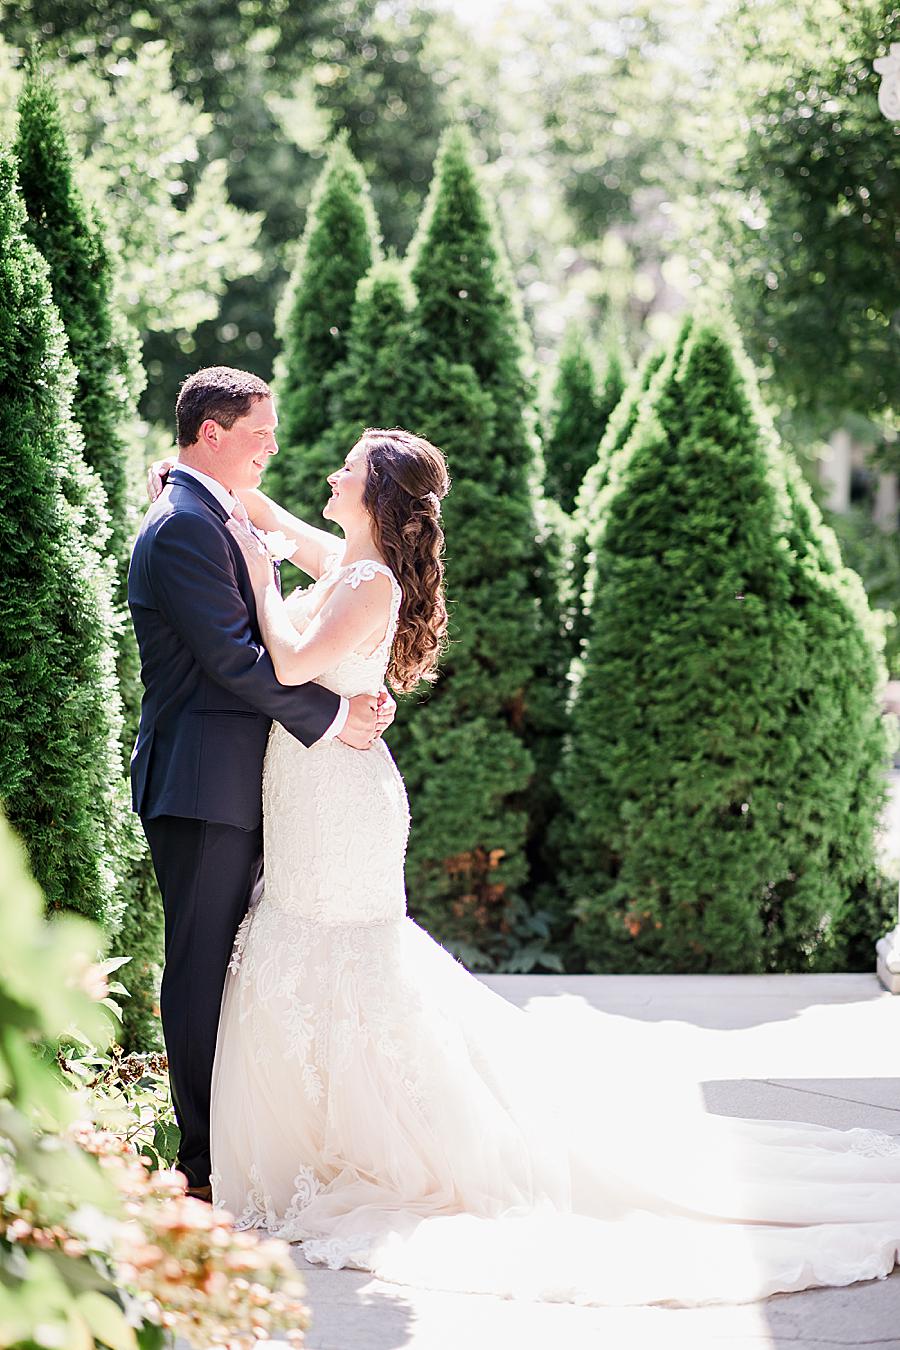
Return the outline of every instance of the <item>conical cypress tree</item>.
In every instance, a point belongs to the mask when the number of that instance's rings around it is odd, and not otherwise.
[[[310,449],[307,462],[321,465],[321,477],[317,484],[310,483],[310,514],[314,517],[320,512],[329,493],[325,476],[338,466],[366,426],[389,427],[405,424],[410,412],[410,352],[413,293],[406,271],[396,259],[378,261],[359,283],[348,327],[346,357],[323,380],[321,397],[329,425]]]
[[[270,467],[266,487],[287,507],[303,516],[321,512],[323,479],[334,466],[319,442],[332,423],[323,390],[324,379],[346,358],[349,326],[357,285],[380,253],[377,224],[365,175],[341,137],[330,152],[311,203],[296,265],[279,308],[278,325],[282,347],[276,386],[281,451]]]
[[[607,482],[610,464],[617,453],[627,442],[634,428],[642,402],[653,378],[663,361],[666,352],[658,347],[646,356],[610,413],[592,464],[586,471],[578,491],[574,519],[570,590],[571,598],[571,642],[573,653],[578,655],[587,630],[587,616],[590,600],[584,591],[598,531],[602,528],[602,518],[598,505]]]
[[[25,232],[49,264],[54,301],[66,329],[69,353],[77,371],[73,413],[82,433],[84,457],[103,482],[111,528],[105,549],[116,560],[121,599],[124,603],[132,522],[128,515],[127,449],[124,438],[125,423],[136,416],[135,401],[142,378],[136,335],[128,332],[114,305],[112,267],[99,221],[90,214],[74,181],[72,160],[56,96],[48,80],[34,67],[29,70],[19,101],[18,139],[15,147],[22,196],[28,215]]]
[[[606,358],[599,396],[599,411],[601,432],[598,443],[602,441],[611,418],[623,397],[628,383],[625,366],[619,346],[611,342],[607,346]]]
[[[349,326],[346,358],[327,378],[325,383],[332,434],[337,437],[337,448],[343,448],[367,426],[389,427],[403,425],[410,412],[411,384],[410,380],[412,319],[415,297],[405,268],[398,260],[390,258],[376,263],[358,285]]]
[[[566,332],[562,346],[547,419],[544,440],[547,493],[568,512],[572,511],[579,486],[595,454],[601,435],[598,381],[583,329],[571,324]]]
[[[526,881],[529,819],[537,820],[548,778],[535,779],[535,764],[549,758],[544,747],[560,733],[564,707],[561,646],[549,623],[558,624],[558,599],[550,593],[540,542],[535,482],[539,469],[531,419],[534,392],[525,370],[525,338],[505,260],[474,170],[468,137],[455,129],[444,136],[427,205],[413,245],[411,274],[417,297],[411,371],[411,426],[445,449],[454,483],[445,508],[448,543],[447,586],[451,609],[451,644],[440,679],[424,703],[402,719],[392,742],[410,787],[415,819],[408,864],[411,905],[431,930],[471,961],[488,966],[531,941],[530,919],[521,898]]]
[[[610,347],[602,385],[598,379],[583,330],[571,324],[564,339],[548,417],[544,448],[547,493],[568,513],[572,513],[581,484],[596,455],[610,419],[626,388],[621,358],[616,347]]]
[[[783,970],[827,967],[835,958],[851,898],[872,869],[872,839],[881,798],[885,740],[874,693],[882,672],[859,580],[841,566],[834,542],[759,412],[749,373],[715,326],[690,326],[653,380],[628,443],[611,459],[595,553],[590,625],[561,782],[569,825],[563,881],[578,918],[578,940],[589,970]]]
[[[85,509],[67,501],[62,484],[78,479],[91,506],[92,529],[105,515],[102,484],[81,461],[80,437],[70,414],[75,376],[65,350],[64,330],[52,299],[47,265],[24,236],[25,212],[16,187],[14,160],[0,155],[0,554],[5,562],[0,577],[0,801],[10,821],[26,842],[35,875],[51,909],[72,908],[114,926],[117,920],[116,876],[130,831],[120,760],[121,706],[115,680],[110,566],[103,561],[84,527]]]
[[[129,331],[113,299],[113,268],[99,220],[88,211],[74,179],[72,160],[57,98],[48,80],[32,64],[20,96],[17,150],[20,186],[28,216],[26,232],[49,264],[53,298],[63,322],[76,375],[73,415],[81,431],[84,458],[102,480],[111,522],[105,550],[116,564],[117,673],[124,711],[122,746],[126,766],[134,742],[140,711],[139,655],[127,610],[127,578],[131,541],[137,514],[137,493],[143,494],[143,484],[129,484],[126,432],[136,416],[136,400],[143,382],[137,335]],[[123,1009],[123,1035],[129,1046],[144,1048],[160,1039],[158,1019],[154,1013],[162,955],[162,907],[147,849],[142,847],[123,886],[125,909],[116,947],[132,958],[124,976],[130,995]]]

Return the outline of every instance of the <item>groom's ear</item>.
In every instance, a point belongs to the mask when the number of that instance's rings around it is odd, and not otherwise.
[[[201,424],[199,429],[198,438],[202,443],[217,447],[221,428],[217,422],[211,418],[207,418]]]

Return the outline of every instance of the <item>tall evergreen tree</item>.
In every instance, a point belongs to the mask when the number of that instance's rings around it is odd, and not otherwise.
[[[328,494],[326,475],[338,466],[366,426],[390,427],[403,424],[410,412],[410,353],[413,292],[404,267],[394,259],[378,260],[358,285],[348,327],[345,358],[325,376],[320,397],[328,425],[308,451],[307,462],[319,464],[321,477],[315,485],[310,478],[310,515],[315,518],[320,513]]]
[[[602,433],[598,381],[592,357],[582,328],[573,324],[567,329],[562,345],[546,423],[544,446],[547,492],[567,513],[572,511],[580,484],[595,455]]]
[[[410,376],[412,321],[415,298],[406,268],[393,257],[376,263],[358,285],[349,327],[346,358],[327,378],[325,382],[332,433],[338,437],[338,449],[367,426],[389,427],[403,425],[411,411],[411,387]]]
[[[32,866],[51,909],[70,908],[103,920],[110,929],[117,923],[116,877],[130,832],[118,740],[122,714],[116,682],[112,625],[111,566],[99,556],[106,524],[102,485],[82,461],[79,433],[71,415],[75,375],[66,353],[63,327],[52,299],[48,266],[24,236],[25,211],[17,190],[13,158],[0,155],[0,552],[4,560],[0,585],[0,800],[10,821],[25,839]],[[72,505],[62,488],[80,482],[79,504]],[[90,504],[92,539],[85,530],[86,502]]]
[[[88,209],[75,182],[72,159],[55,91],[36,66],[31,66],[19,100],[18,136],[15,148],[21,192],[27,213],[26,234],[49,264],[53,298],[67,333],[69,354],[77,372],[72,412],[82,432],[84,458],[103,482],[111,526],[105,550],[116,559],[119,596],[124,602],[132,526],[128,513],[127,449],[124,436],[126,422],[136,417],[136,399],[143,381],[136,335],[128,330],[113,302],[113,270],[99,219]]]
[[[330,152],[311,203],[295,268],[279,308],[278,324],[282,347],[276,386],[281,452],[269,470],[268,487],[285,506],[302,515],[317,516],[321,510],[323,477],[333,468],[329,448],[325,451],[319,441],[332,424],[323,388],[327,375],[346,359],[349,326],[357,285],[379,255],[378,228],[365,176],[342,136]]]
[[[137,647],[127,610],[127,573],[139,493],[143,496],[143,484],[129,483],[127,436],[136,417],[136,400],[144,381],[136,335],[129,330],[115,304],[113,266],[100,220],[88,209],[75,182],[72,159],[58,101],[50,83],[32,63],[20,96],[17,152],[21,192],[28,215],[27,234],[49,264],[53,298],[63,322],[76,375],[73,414],[81,432],[84,458],[99,476],[105,490],[110,526],[105,551],[114,561],[118,681],[124,709],[122,748],[126,766],[137,730],[141,696]],[[131,996],[123,1008],[123,1031],[128,1044],[143,1048],[159,1039],[158,1019],[154,1013],[162,956],[163,916],[161,902],[147,850],[142,847],[124,884],[125,909],[117,945],[132,959],[124,975]]]
[[[573,511],[581,484],[596,456],[611,416],[626,389],[622,359],[616,346],[609,346],[603,380],[599,382],[584,331],[576,325],[570,325],[564,338],[548,417],[544,447],[547,492],[569,513]]]
[[[586,634],[589,599],[585,594],[589,566],[596,540],[598,530],[602,529],[601,495],[607,483],[610,467],[616,454],[627,442],[634,428],[642,402],[653,378],[663,361],[665,353],[661,347],[648,352],[610,413],[593,462],[585,473],[577,494],[574,522],[570,591],[571,623],[570,631],[573,653],[577,655]]]
[[[411,275],[417,297],[411,369],[411,426],[445,449],[454,483],[446,503],[447,585],[451,611],[451,644],[440,679],[424,703],[403,718],[393,741],[414,802],[415,819],[408,864],[411,904],[430,930],[473,961],[486,966],[540,940],[521,898],[526,880],[529,820],[539,820],[548,781],[534,771],[549,758],[546,746],[560,735],[564,701],[558,609],[540,544],[536,480],[539,469],[531,416],[533,389],[525,367],[525,336],[507,264],[475,172],[468,137],[455,129],[442,142],[429,199],[412,248]]]
[[[628,383],[625,364],[619,346],[611,341],[607,346],[599,397],[600,433],[597,444],[601,444],[609,423],[625,392]]]
[[[569,748],[561,776],[568,828],[564,882],[578,918],[578,939],[589,970],[773,970],[827,968],[841,953],[851,900],[871,874],[886,745],[875,693],[883,672],[859,579],[842,567],[835,543],[759,408],[749,371],[716,326],[690,324],[650,385],[630,438],[611,461],[595,547],[590,623]]]

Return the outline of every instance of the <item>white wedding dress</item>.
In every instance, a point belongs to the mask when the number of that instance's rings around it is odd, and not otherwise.
[[[403,782],[384,743],[361,754],[334,740],[306,748],[275,724],[264,770],[265,896],[240,928],[224,994],[213,1083],[212,1144],[214,1203],[234,1213],[238,1228],[258,1228],[298,1243],[309,1261],[368,1270],[386,1280],[432,1288],[586,1304],[747,1302],[773,1293],[885,1276],[900,1257],[900,1142],[879,1132],[711,1117],[659,1091],[654,1112],[636,1108],[627,1092],[606,1093],[606,1068],[617,1052],[603,1037],[563,1046],[534,1018],[492,993],[406,915],[403,868],[409,818]],[[349,656],[320,681],[343,696],[381,688],[401,597],[391,573],[394,597],[388,632],[375,652]],[[329,585],[365,585],[384,565],[366,562],[336,569],[286,602],[299,630]]]

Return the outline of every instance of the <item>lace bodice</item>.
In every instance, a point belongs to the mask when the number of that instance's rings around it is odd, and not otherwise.
[[[389,619],[383,639],[372,653],[354,652],[344,657],[334,668],[319,675],[315,681],[342,696],[351,697],[361,693],[377,693],[382,686],[389,661],[391,644],[396,630],[402,594],[400,583],[384,563],[368,559],[345,565],[336,565],[337,555],[332,555],[322,574],[312,585],[294,591],[286,598],[286,607],[292,623],[302,633],[318,609],[321,593],[338,584],[346,584],[356,589],[379,573],[386,575],[391,582],[392,598]]]

